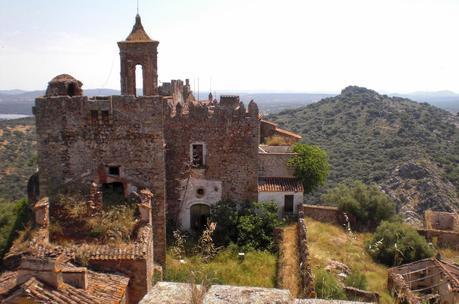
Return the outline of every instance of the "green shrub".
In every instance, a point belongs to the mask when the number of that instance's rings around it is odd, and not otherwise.
[[[18,231],[24,229],[25,225],[31,219],[31,213],[27,201],[24,199],[13,203],[0,200],[0,262],[4,255],[9,249],[13,241],[16,237]]]
[[[327,178],[330,168],[329,166],[327,153],[318,146],[297,143],[293,147],[292,151],[299,155],[294,156],[288,161],[288,165],[294,169],[295,176],[302,181],[305,193],[310,193],[319,186],[323,185]]]
[[[232,201],[222,201],[211,207],[210,220],[217,223],[217,229],[215,235],[215,240],[218,245],[228,245],[231,241],[245,250],[266,250],[275,251],[273,229],[280,224],[277,215],[277,205],[273,202],[259,202],[239,204]]]
[[[396,222],[388,222],[384,221],[378,227],[371,241],[367,246],[369,254],[377,261],[389,266],[399,265],[419,260],[425,258],[433,256],[433,251],[424,238],[418,234],[414,228],[398,221]]]
[[[318,298],[323,299],[347,299],[344,291],[334,276],[334,275],[320,268],[315,274],[314,278],[315,290]]]
[[[274,228],[280,224],[277,213],[277,204],[273,202],[254,202],[256,203],[246,204],[241,209],[238,224],[237,226],[238,234],[237,244],[246,250],[250,249],[275,251],[274,232]]]
[[[340,210],[355,217],[357,224],[357,229],[373,229],[377,227],[381,221],[391,219],[395,214],[395,203],[384,193],[380,191],[376,185],[369,186],[359,181],[354,181],[352,185],[348,186],[344,184],[340,184],[326,193],[321,198],[322,202],[326,204],[337,205]]]
[[[346,286],[349,286],[363,290],[366,290],[367,288],[368,283],[365,274],[359,271],[352,271],[350,275],[347,276],[344,282]]]

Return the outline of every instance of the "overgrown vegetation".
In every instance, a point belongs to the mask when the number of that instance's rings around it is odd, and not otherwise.
[[[305,192],[307,193],[311,192],[320,186],[325,184],[330,168],[328,162],[328,158],[327,153],[318,146],[296,143],[291,150],[299,155],[294,156],[288,161],[288,165],[294,169],[295,176],[302,182]]]
[[[277,214],[277,205],[273,202],[261,202],[245,203],[239,204],[232,201],[222,201],[211,207],[210,221],[217,223],[215,236],[215,240],[218,245],[228,245],[231,241],[247,251],[252,250],[262,250],[275,251],[275,247],[273,234],[274,228],[280,224]]]
[[[315,290],[318,298],[323,299],[347,299],[343,288],[333,274],[323,269],[320,269],[315,272],[314,280]]]
[[[36,170],[37,155],[36,152],[36,139],[34,122],[34,118],[25,118],[21,119],[0,121],[0,198],[11,201],[13,201],[26,197],[26,192],[28,179]]]
[[[275,288],[276,261],[276,255],[265,251],[249,251],[245,252],[245,258],[241,261],[238,256],[239,249],[235,244],[221,250],[214,259],[205,264],[199,255],[190,255],[184,258],[182,262],[174,257],[169,253],[166,261],[167,265],[164,277],[165,281],[186,282],[199,282],[204,281],[210,284],[226,284],[242,286],[254,286]]]
[[[366,229],[375,229],[381,221],[391,219],[395,214],[395,203],[375,185],[368,186],[359,181],[354,181],[351,185],[341,184],[330,190],[325,194],[321,196],[321,201],[326,204],[338,206],[339,210],[351,215],[356,219],[356,226],[359,230]]]
[[[367,89],[351,87],[343,91],[341,95],[325,99],[302,108],[283,111],[277,114],[273,114],[266,118],[279,124],[279,126],[296,132],[303,136],[304,142],[318,145],[326,150],[330,158],[331,169],[328,180],[331,187],[342,181],[359,179],[366,183],[378,182],[387,178],[395,165],[408,161],[423,158],[433,159],[444,171],[444,175],[459,188],[459,132],[453,121],[455,115],[425,103],[420,103],[400,98],[390,98]]]
[[[321,272],[333,261],[337,261],[346,265],[350,268],[351,272],[350,276],[365,276],[367,283],[367,290],[380,293],[381,298],[381,303],[386,304],[395,303],[387,291],[387,267],[383,265],[376,263],[366,251],[366,241],[370,240],[372,235],[368,233],[354,233],[350,234],[341,228],[330,224],[323,223],[307,218],[305,218],[308,230],[308,243],[310,255],[310,261],[312,268],[314,279],[322,276]],[[328,286],[323,286],[324,290],[322,294],[330,294],[330,289],[334,290]],[[322,282],[328,283],[327,276]],[[358,283],[360,287],[363,287],[362,283]],[[317,278],[314,283],[317,284]]]
[[[424,237],[420,236],[415,229],[408,225],[397,221],[393,222],[382,222],[380,226],[377,229],[372,239],[367,245],[368,251],[374,259],[388,266],[400,265],[433,256],[434,252],[427,242]]]
[[[88,214],[86,201],[81,197],[74,195],[59,195],[57,199],[52,202],[50,227],[50,236],[55,241],[65,241],[66,237],[78,238],[90,242],[127,242],[131,240],[131,236],[135,223],[135,216],[136,208],[135,204],[128,202],[107,205],[93,216]]]
[[[28,206],[27,201],[23,199],[15,202],[11,202],[0,200],[0,264],[3,258],[3,257],[8,251],[12,243],[17,236],[19,230],[24,229],[26,224],[28,223],[31,217],[31,211]]]

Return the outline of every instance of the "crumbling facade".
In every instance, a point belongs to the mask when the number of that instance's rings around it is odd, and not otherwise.
[[[126,197],[143,189],[150,189],[153,194],[151,207],[154,260],[161,265],[165,265],[166,237],[166,216],[184,229],[198,229],[205,224],[211,206],[224,198],[236,201],[253,201],[259,199],[260,180],[271,177],[292,179],[292,171],[287,169],[279,176],[274,167],[292,157],[292,153],[273,153],[265,163],[258,160],[267,153],[259,151],[260,137],[278,135],[293,143],[302,137],[278,128],[260,119],[257,105],[252,100],[246,107],[237,96],[221,96],[219,102],[209,94],[209,100],[197,101],[191,91],[189,81],[173,80],[158,87],[157,49],[160,42],[151,39],[143,28],[140,18],[137,14],[134,28],[126,39],[119,42],[121,73],[121,96],[101,96],[90,98],[84,95],[81,82],[67,74],[59,75],[50,81],[45,96],[36,99],[34,109],[38,139],[38,178],[31,179],[29,197],[36,199],[45,196],[52,198],[64,190],[79,191],[88,196],[88,211],[93,213],[100,209],[107,189],[119,192]],[[136,86],[141,81],[143,85],[142,96],[138,96]],[[136,79],[136,69],[141,66],[143,79]],[[271,126],[270,130],[261,134],[260,125]],[[298,195],[302,188],[298,186],[294,189]],[[296,204],[303,198],[296,195]]]

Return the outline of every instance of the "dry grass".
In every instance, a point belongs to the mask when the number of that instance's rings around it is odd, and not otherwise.
[[[34,126],[30,125],[17,125],[13,127],[8,127],[7,129],[12,132],[16,131],[18,132],[25,133],[29,132],[32,128]],[[3,135],[3,132],[2,133]]]
[[[289,142],[285,140],[286,139],[280,136],[275,136],[277,135],[270,137],[266,139],[266,145],[272,146],[276,146],[289,145]]]
[[[370,238],[371,234],[361,234],[355,233],[351,235],[347,233],[339,227],[333,225],[322,223],[306,218],[306,222],[308,230],[308,241],[310,253],[310,260],[313,270],[313,274],[327,265],[330,260],[338,261],[346,264],[354,271],[359,271],[365,274],[368,281],[368,290],[378,292],[381,297],[381,303],[393,303],[394,301],[389,294],[387,290],[387,267],[376,263],[372,259],[366,252],[364,242]]]
[[[279,276],[280,280],[279,285],[280,288],[289,289],[293,296],[296,297],[298,296],[300,289],[298,250],[297,225],[291,225],[284,228],[283,231],[283,238],[282,243],[280,247],[279,260]]]
[[[439,253],[443,256],[442,257],[450,260],[454,262],[459,264],[459,251],[451,249],[438,249]]]

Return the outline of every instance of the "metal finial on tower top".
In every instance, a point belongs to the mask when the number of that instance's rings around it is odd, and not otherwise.
[[[137,15],[139,15],[139,0],[137,0]]]

